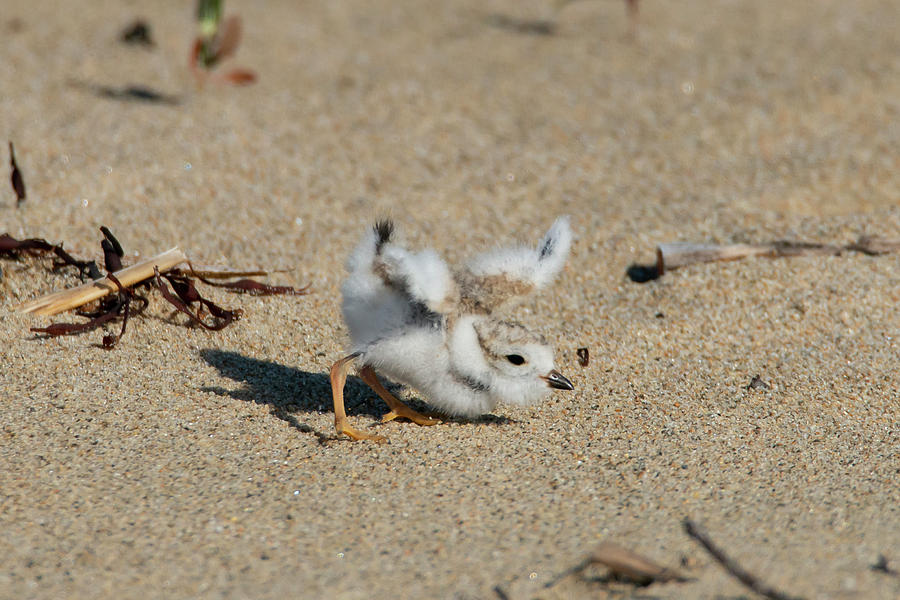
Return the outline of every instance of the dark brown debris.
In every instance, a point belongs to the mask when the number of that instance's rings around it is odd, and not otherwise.
[[[148,87],[140,85],[132,85],[119,88],[119,87],[98,85],[87,87],[100,97],[114,100],[140,102],[151,104],[158,104],[174,106],[180,103],[180,99],[178,96],[165,94]]]
[[[550,36],[556,33],[557,26],[555,22],[549,20],[539,19],[521,19],[501,14],[493,14],[488,16],[486,20],[487,24],[498,29],[502,29],[516,33],[529,35]]]
[[[766,390],[770,389],[770,385],[765,382],[759,375],[754,375],[749,383],[746,387],[746,389],[751,390]]]
[[[102,275],[94,261],[85,261],[76,259],[66,252],[61,245],[52,244],[41,238],[30,238],[22,240],[18,240],[5,233],[0,236],[0,257],[18,258],[23,254],[31,256],[38,256],[44,254],[54,254],[61,262],[54,262],[53,269],[57,270],[65,266],[75,266],[78,270],[83,281],[86,273],[92,279],[101,279]]]
[[[101,225],[100,229],[105,238],[101,241],[101,246],[104,253],[104,262],[107,273],[115,272],[122,269],[122,259],[124,256],[124,252],[120,244],[107,227]]]
[[[588,367],[590,360],[589,349],[586,347],[581,347],[576,350],[577,357],[581,367]]]
[[[888,559],[884,554],[880,554],[876,563],[870,566],[871,570],[889,575],[895,577],[900,577],[900,571],[889,566]]]
[[[200,295],[191,279],[183,275],[171,272],[160,274],[157,268],[155,272],[155,286],[166,300],[178,310],[188,316],[192,322],[208,330],[221,330],[240,318],[244,312],[240,309],[227,310],[204,298]],[[203,308],[209,311],[213,322],[207,323],[204,319]],[[169,289],[164,280],[171,284],[174,294]],[[194,303],[198,305],[196,311],[191,308]]]
[[[125,44],[143,46],[151,48],[155,46],[151,31],[151,26],[144,19],[137,19],[124,29],[120,36],[120,41]]]
[[[232,291],[254,295],[305,295],[309,293],[309,285],[300,288],[296,288],[289,286],[275,286],[269,285],[250,279],[241,279],[233,282],[217,283],[198,276],[199,280],[208,285],[225,288]]]
[[[11,172],[10,181],[17,198],[17,207],[26,199],[26,190],[23,176],[16,162],[15,157],[13,142],[9,141],[10,162]]]

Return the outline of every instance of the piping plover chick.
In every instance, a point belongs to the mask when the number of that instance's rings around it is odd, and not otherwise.
[[[519,324],[494,317],[495,310],[510,308],[536,290],[549,284],[564,265],[573,238],[567,217],[558,218],[535,248],[522,246],[502,248],[477,255],[462,267],[452,271],[434,250],[411,251],[396,242],[393,222],[382,220],[368,231],[347,260],[348,276],[342,286],[342,312],[351,336],[351,353],[334,364],[330,373],[337,432],[356,440],[386,441],[382,436],[362,432],[351,427],[344,409],[343,392],[346,376],[353,362],[358,361],[360,376],[391,408],[381,422],[403,417],[423,426],[440,422],[417,412],[393,396],[378,380],[376,372],[422,393],[425,401],[443,414],[472,417],[489,412],[499,403],[531,404],[546,395],[550,389],[574,390],[572,383],[555,369],[552,350],[543,339]]]

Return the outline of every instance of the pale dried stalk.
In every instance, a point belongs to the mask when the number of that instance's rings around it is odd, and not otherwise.
[[[18,305],[16,309],[22,312],[45,316],[49,316],[78,307],[119,290],[108,277],[83,284],[77,287],[58,291]],[[155,267],[161,272],[166,271],[187,260],[186,255],[176,247],[158,255],[114,273],[123,286],[127,287],[153,277]]]
[[[640,584],[647,584],[652,582],[683,581],[688,580],[677,571],[660,566],[647,558],[632,551],[612,543],[607,542],[600,544],[587,560],[588,564],[601,564],[605,566],[613,573],[618,576]]]
[[[696,263],[735,260],[751,256],[782,257],[805,255],[837,255],[847,251],[861,252],[870,255],[876,255],[900,251],[900,241],[862,236],[855,244],[839,245],[784,241],[779,241],[763,244],[717,244],[678,242],[660,244],[657,248],[657,274],[661,275],[672,269]]]
[[[227,268],[221,268],[206,266],[200,266],[189,264],[189,274],[207,279],[229,279],[241,277],[260,277],[269,275],[269,271],[257,269],[255,270],[239,270]]]
[[[767,245],[752,245],[744,244],[724,245],[684,242],[662,243],[657,248],[657,269],[660,275],[667,271],[678,267],[692,264],[706,262],[735,260],[749,256],[764,255],[770,252],[771,248]]]
[[[607,568],[611,577],[638,585],[647,585],[654,582],[685,582],[691,580],[676,570],[663,567],[643,556],[621,546],[608,542],[603,542],[590,555],[577,565],[555,577],[545,584],[545,588],[549,588],[555,585],[564,578],[574,574],[581,574],[590,566],[599,564]]]

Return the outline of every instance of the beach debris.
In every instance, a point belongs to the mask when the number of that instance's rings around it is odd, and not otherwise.
[[[884,554],[879,554],[878,558],[875,564],[871,565],[870,569],[874,571],[879,572],[895,577],[900,577],[900,571],[889,566],[887,558]]]
[[[222,277],[223,273],[208,272],[204,273],[196,271],[193,266],[190,266],[189,273],[205,284],[216,287],[222,287],[234,292],[245,293],[252,295],[305,295],[309,293],[310,284],[301,288],[296,288],[289,286],[275,286],[264,284],[255,280],[244,278],[236,281],[224,282],[219,283],[211,280],[216,277]],[[225,277],[233,277],[228,272],[224,272]],[[257,272],[253,273],[265,275],[267,272]]]
[[[603,582],[616,581],[642,587],[655,583],[674,582],[686,582],[692,580],[676,570],[663,567],[642,555],[610,542],[603,542],[595,550],[580,563],[550,580],[544,587],[549,589],[566,577],[573,575],[581,576],[588,567],[599,565],[605,567],[608,572],[607,576],[599,580]]]
[[[243,313],[242,309],[226,309],[204,297],[198,292],[193,277],[208,285],[225,288],[230,291],[260,295],[304,295],[309,293],[309,285],[302,288],[267,285],[246,277],[267,275],[263,270],[241,271],[225,269],[203,269],[195,271],[183,252],[177,247],[123,269],[124,249],[108,227],[101,226],[104,263],[107,275],[102,277],[94,261],[79,261],[57,246],[38,238],[19,241],[5,234],[0,237],[0,256],[18,257],[24,253],[35,255],[52,253],[63,258],[63,262],[56,265],[73,265],[84,271],[97,271],[93,280],[76,287],[55,292],[16,306],[22,312],[51,316],[98,300],[97,308],[89,311],[76,311],[77,315],[89,319],[81,323],[53,323],[46,327],[33,327],[31,331],[52,337],[77,334],[92,330],[120,318],[123,324],[119,335],[104,335],[103,348],[113,348],[124,334],[129,316],[142,313],[149,303],[146,296],[136,293],[135,288],[157,289],[162,297],[196,324],[208,330],[219,330],[240,319]],[[141,304],[136,311],[132,306],[134,300]],[[188,269],[176,268],[186,262]],[[225,281],[235,277],[245,278],[235,281]]]
[[[29,329],[33,332],[46,334],[51,337],[77,334],[95,329],[121,316],[122,324],[119,335],[107,334],[102,338],[102,347],[106,349],[112,349],[125,333],[130,311],[131,300],[138,299],[142,305],[141,312],[149,303],[145,297],[136,295],[131,289],[125,288],[115,275],[110,273],[106,276],[116,285],[118,292],[113,298],[104,298],[97,310],[92,312],[78,312],[79,316],[87,317],[89,321],[82,323],[54,323],[46,327],[33,327]]]
[[[558,29],[558,22],[554,19],[540,19],[520,18],[502,14],[494,13],[485,17],[485,23],[490,26],[515,33],[527,35],[548,36],[556,35]],[[629,37],[635,40],[637,33],[639,9],[638,4],[639,0],[625,0],[626,11],[629,23]],[[557,14],[569,5],[581,0],[555,0],[553,6]]]
[[[754,375],[749,383],[745,389],[750,390],[766,390],[770,389],[770,385],[765,382],[759,375]]]
[[[76,287],[58,291],[21,304],[16,307],[21,312],[44,316],[50,316],[79,307],[117,291],[118,287],[107,274]],[[124,287],[130,287],[154,276],[154,268],[168,270],[188,259],[179,248],[175,247],[165,252],[115,272],[114,275]]]
[[[207,78],[207,73],[222,61],[234,55],[240,45],[242,37],[242,19],[234,14],[223,19],[223,0],[198,0],[196,14],[199,33],[192,46],[189,63],[192,72],[200,82]],[[213,79],[239,85],[246,85],[256,81],[257,76],[254,71],[244,68],[234,68]]]
[[[199,325],[205,329],[215,331],[220,330],[242,317],[243,313],[241,309],[227,310],[200,295],[191,279],[181,274],[169,273],[161,275],[159,269],[154,269],[155,285],[165,300],[172,304],[175,308],[189,317],[193,323]],[[207,323],[204,319],[203,310],[204,306],[213,318],[212,323]],[[163,279],[172,285],[175,295],[170,292]],[[191,308],[194,303],[199,304],[195,313]]]
[[[149,87],[140,85],[130,85],[119,88],[111,86],[98,85],[89,87],[96,95],[107,99],[138,102],[154,104],[176,105],[180,103],[180,98],[175,95],[171,95],[159,92]]]
[[[66,83],[72,87],[80,89],[105,99],[129,102],[136,102],[174,106],[180,104],[181,100],[180,96],[164,93],[143,85],[128,85],[120,87],[105,85],[100,85],[71,79]]]
[[[114,272],[122,269],[122,259],[124,256],[124,251],[118,241],[107,227],[100,226],[101,233],[105,236],[101,243],[101,247],[104,253],[104,264],[107,272]]]
[[[900,251],[900,240],[891,240],[863,235],[856,242],[842,245],[789,241],[783,240],[761,244],[721,244],[682,242],[665,243],[658,245],[656,251],[657,259],[655,265],[631,265],[625,273],[634,281],[641,283],[659,278],[668,271],[685,266],[707,262],[730,261],[755,256],[774,258],[815,255],[838,255],[852,251],[874,256]]]
[[[577,357],[581,367],[588,367],[590,359],[589,350],[587,347],[581,347],[576,350]]]
[[[23,177],[15,159],[14,146],[12,141],[8,141],[10,160],[11,173],[10,178],[11,184],[17,198],[17,208],[26,198],[26,191]]]
[[[556,31],[557,26],[554,21],[542,19],[522,19],[500,14],[491,14],[486,19],[486,23],[493,27],[510,31],[516,33],[534,35],[548,36],[553,35]]]
[[[634,38],[637,36],[639,9],[639,0],[625,0],[627,13],[629,22],[629,29],[631,37]]]
[[[73,266],[79,269],[80,278],[83,282],[86,274],[92,279],[102,278],[99,269],[94,261],[84,261],[76,259],[66,252],[61,245],[52,244],[41,238],[30,238],[22,240],[18,240],[6,233],[0,236],[0,257],[18,258],[23,254],[34,256],[51,253],[58,257],[61,261],[54,263],[53,270],[58,270],[65,266]]]
[[[801,600],[800,597],[792,596],[784,593],[771,587],[752,574],[747,571],[739,564],[724,553],[719,547],[714,544],[707,534],[702,531],[699,526],[689,519],[684,519],[683,526],[686,533],[695,540],[731,575],[752,591],[771,600]]]
[[[151,26],[144,19],[136,19],[122,31],[119,39],[123,43],[131,45],[144,46],[150,48],[155,46],[151,31]]]

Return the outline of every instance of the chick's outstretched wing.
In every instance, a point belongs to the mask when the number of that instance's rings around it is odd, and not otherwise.
[[[460,288],[461,301],[470,311],[489,313],[499,308],[506,308],[521,301],[534,291],[550,283],[562,268],[567,258],[572,241],[572,233],[568,217],[564,216],[557,219],[535,247],[522,246],[502,248],[476,255],[457,276]]]
[[[430,249],[414,252],[393,244],[385,244],[376,263],[375,271],[384,280],[387,285],[404,293],[414,302],[421,303],[431,311],[440,314],[447,314],[455,308],[458,298],[457,286],[447,265],[436,252]]]

